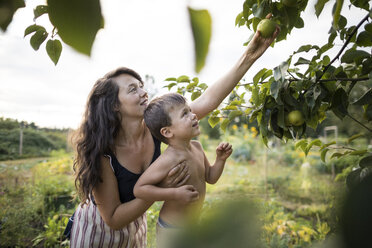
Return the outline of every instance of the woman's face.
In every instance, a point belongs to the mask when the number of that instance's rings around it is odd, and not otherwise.
[[[119,87],[118,97],[121,104],[120,108],[120,112],[123,117],[143,117],[146,108],[148,103],[148,97],[147,93],[143,88],[143,84],[138,80],[132,76],[127,74],[123,74],[116,77],[115,81]]]

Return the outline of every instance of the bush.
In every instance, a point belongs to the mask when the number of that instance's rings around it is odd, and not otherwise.
[[[47,247],[56,246],[68,246],[68,242],[62,242],[62,233],[66,225],[66,221],[75,209],[77,202],[71,200],[74,193],[74,186],[72,176],[72,159],[68,157],[64,157],[57,160],[41,162],[33,166],[30,171],[20,170],[14,170],[5,166],[2,173],[8,176],[20,178],[17,183],[12,184],[9,180],[0,178],[0,183],[6,182],[6,187],[2,188],[0,194],[4,195],[0,199],[0,247],[29,247],[34,245]],[[26,176],[20,174],[28,174]]]

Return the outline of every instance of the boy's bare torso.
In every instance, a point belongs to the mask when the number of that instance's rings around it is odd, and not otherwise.
[[[199,198],[197,201],[187,204],[185,204],[179,201],[172,201],[174,200],[165,201],[160,212],[160,218],[164,221],[174,226],[180,226],[188,220],[198,218],[204,201],[206,189],[205,175],[204,154],[200,143],[195,141],[191,141],[191,150],[182,150],[176,149],[170,146],[166,149],[162,156],[169,156],[178,162],[185,161],[189,169],[190,177],[186,183],[188,185],[193,185],[199,193]]]

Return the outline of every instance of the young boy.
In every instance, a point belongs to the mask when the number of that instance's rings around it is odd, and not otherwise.
[[[150,102],[145,112],[144,117],[146,123],[153,135],[163,142],[169,145],[159,158],[141,175],[134,188],[134,195],[138,198],[154,201],[166,200],[165,201],[160,211],[157,226],[157,236],[158,248],[162,248],[166,246],[164,242],[169,238],[169,233],[184,225],[191,220],[197,220],[201,210],[205,196],[206,188],[206,182],[212,184],[216,183],[222,173],[226,159],[232,154],[232,146],[228,143],[221,143],[216,149],[217,156],[214,165],[210,165],[199,142],[191,139],[199,135],[200,133],[197,117],[191,110],[183,96],[175,93],[169,93],[157,98]],[[186,162],[189,168],[189,178],[186,185],[176,188],[161,188],[157,186],[167,174],[174,164],[177,164],[184,161]]]

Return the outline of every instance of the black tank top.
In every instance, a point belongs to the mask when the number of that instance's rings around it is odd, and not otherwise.
[[[112,167],[114,171],[114,173],[117,179],[119,191],[120,199],[121,202],[124,203],[132,200],[135,199],[133,192],[134,187],[137,181],[141,175],[143,173],[137,174],[130,171],[120,164],[116,157],[112,153],[107,156],[110,157]],[[161,142],[158,140],[153,136],[152,136],[154,141],[155,147],[154,153],[153,156],[151,163],[152,163],[159,157],[161,152],[160,148]]]

